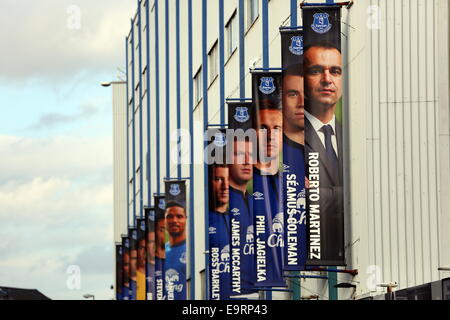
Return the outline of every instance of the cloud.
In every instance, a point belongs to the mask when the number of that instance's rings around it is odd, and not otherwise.
[[[40,116],[40,117],[36,123],[30,125],[27,129],[32,130],[39,130],[51,128],[56,126],[70,124],[81,120],[88,119],[92,117],[99,112],[99,107],[92,105],[85,105],[80,107],[80,109],[77,113],[73,114],[51,113],[44,114]]]
[[[84,289],[93,292],[98,298],[109,299],[111,295],[109,288],[112,282],[113,268],[112,252],[113,238],[113,221],[112,217],[113,205],[112,167],[111,160],[112,154],[110,138],[90,138],[70,136],[64,136],[48,138],[27,138],[11,136],[0,136],[0,151],[4,156],[0,161],[0,226],[0,282],[4,285],[38,289],[52,298],[67,299],[81,299]],[[67,268],[71,265],[78,265],[82,271],[84,286],[79,290],[72,290],[67,287]]]
[[[130,18],[136,7],[136,3],[125,0],[99,0],[95,1],[81,0],[62,1],[46,0],[33,1],[29,0],[22,1],[2,0],[0,4],[0,36],[3,40],[0,44],[0,50],[2,54],[0,61],[0,77],[9,82],[27,79],[43,78],[52,79],[70,78],[82,71],[97,73],[107,71],[116,73],[116,68],[124,65],[125,38],[130,27]]]
[[[3,155],[0,158],[0,181],[18,182],[29,181],[33,178],[65,177],[72,179],[95,182],[99,179],[106,180],[110,183],[112,178],[112,140],[111,136],[103,137],[61,136],[54,136],[46,138],[35,138],[0,135],[0,153]]]

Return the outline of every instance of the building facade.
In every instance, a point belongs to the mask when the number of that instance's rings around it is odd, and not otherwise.
[[[345,121],[344,132],[347,142],[344,148],[346,234],[345,238],[347,269],[358,270],[357,274],[327,272],[334,282],[351,284],[352,288],[336,289],[325,279],[308,279],[292,282],[291,289],[305,297],[351,299],[384,292],[382,285],[395,283],[398,290],[446,278],[450,273],[437,269],[450,266],[450,122],[449,93],[449,4],[447,0],[360,0],[342,8],[342,35],[345,72],[343,105]],[[139,0],[126,40],[126,115],[122,117],[126,124],[114,126],[124,152],[115,155],[115,162],[126,163],[126,184],[120,179],[116,180],[118,191],[115,195],[125,198],[128,205],[118,207],[115,236],[125,233],[127,225],[134,226],[136,217],[142,216],[145,206],[153,206],[153,195],[163,193],[165,178],[188,178],[188,299],[207,299],[205,268],[208,257],[205,246],[207,202],[205,198],[205,166],[203,162],[203,132],[209,125],[226,124],[226,98],[251,98],[251,68],[281,67],[281,44],[279,26],[302,26],[300,0]],[[292,292],[274,292],[271,299],[292,299]]]

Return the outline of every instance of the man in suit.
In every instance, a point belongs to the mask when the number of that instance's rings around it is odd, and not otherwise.
[[[310,245],[310,259],[314,257],[330,265],[337,265],[342,264],[343,258],[343,197],[342,126],[335,117],[336,106],[342,96],[342,58],[340,50],[331,43],[322,42],[306,48],[304,55],[305,109],[305,143],[307,171],[307,179],[312,177],[309,173],[308,161],[314,157],[318,157],[319,177],[317,181],[307,180],[307,187],[310,187],[310,194],[314,186],[318,188],[320,199],[317,203],[320,207],[320,225],[320,229],[315,236],[320,237],[320,246],[317,250]],[[310,229],[310,239],[314,236]],[[315,250],[315,254],[311,255],[311,250]]]

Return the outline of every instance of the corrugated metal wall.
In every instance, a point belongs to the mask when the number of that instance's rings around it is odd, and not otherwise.
[[[126,156],[127,140],[126,107],[126,83],[112,83],[113,98],[113,144],[114,162],[113,166],[114,176],[114,242],[121,242],[121,235],[125,232],[127,225],[127,154]]]
[[[438,77],[443,68],[448,75],[448,59],[440,57],[439,44],[448,43],[448,22],[440,22],[438,8],[439,0],[368,0],[354,6],[349,12],[349,50],[347,59],[351,73],[348,86],[349,98],[348,111],[366,117],[362,124],[354,124],[355,117],[350,114],[349,139],[349,165],[359,167],[349,169],[352,196],[350,200],[352,233],[348,238],[348,244],[353,247],[351,264],[363,274],[358,278],[361,291],[371,290],[370,284],[397,282],[400,289],[439,279],[438,267],[448,254],[442,254],[441,220],[448,220],[449,212],[440,206],[441,199],[449,196],[448,189],[442,189],[440,155],[449,151],[439,141],[441,110],[448,111],[448,98],[438,94]],[[364,146],[352,134],[365,135]],[[359,30],[359,37],[351,37],[355,28]],[[365,151],[359,147],[365,148],[366,153],[362,158],[356,153]],[[360,54],[362,58],[353,65],[353,60]],[[362,14],[364,19],[353,17]],[[365,165],[358,163],[365,158]],[[376,273],[375,279],[371,279],[372,273]],[[442,110],[443,99],[447,101]],[[354,110],[362,107],[366,110]],[[359,241],[358,246],[352,246]]]

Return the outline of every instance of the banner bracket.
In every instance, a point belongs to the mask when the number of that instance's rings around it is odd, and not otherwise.
[[[280,26],[279,29],[280,31],[287,30],[303,30],[303,26]]]
[[[301,8],[306,7],[331,7],[336,6],[345,7],[348,9],[350,9],[354,2],[353,0],[351,1],[342,2],[330,3],[310,3],[303,1],[300,5]]]
[[[187,177],[175,178],[166,177],[165,176],[164,181],[178,181],[187,180],[191,180],[191,177]]]

